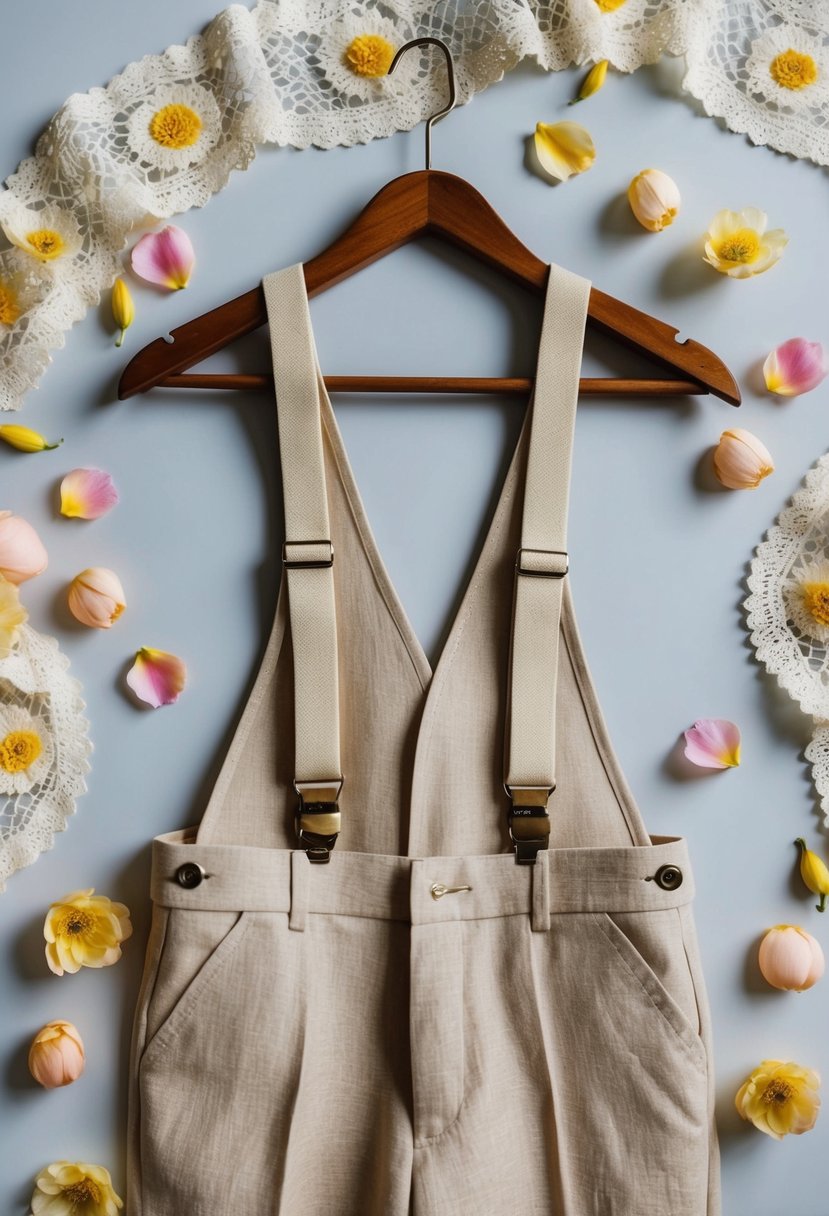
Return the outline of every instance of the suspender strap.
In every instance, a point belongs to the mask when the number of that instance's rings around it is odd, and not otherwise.
[[[560,621],[564,582],[568,570],[567,523],[572,448],[582,350],[590,282],[552,264],[549,273],[531,418],[520,549],[516,557],[509,681],[508,758],[505,787],[511,799],[509,825],[518,863],[533,863],[539,849],[547,847],[551,827],[546,804],[555,787],[555,729]]]
[[[327,862],[341,826],[337,799],[341,788],[337,636],[333,567],[334,553],[331,539],[324,467],[319,389],[320,374],[301,263],[264,277],[263,285],[269,324],[275,382],[285,521],[283,563],[286,571],[294,669],[295,739],[295,787],[299,797],[296,823],[299,840],[311,861]]]

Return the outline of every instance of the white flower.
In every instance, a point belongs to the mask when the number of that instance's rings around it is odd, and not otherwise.
[[[761,94],[766,101],[771,101],[791,112],[800,112],[813,108],[819,108],[829,99],[829,51],[821,39],[813,36],[792,25],[780,25],[769,29],[752,42],[746,65],[746,87],[749,95]]]
[[[4,332],[4,327],[10,327],[45,298],[53,281],[53,276],[46,266],[35,258],[24,255],[18,248],[0,250],[0,337]]]
[[[387,76],[387,69],[395,52],[416,35],[408,24],[396,24],[373,10],[358,16],[350,11],[334,21],[320,33],[320,46],[317,52],[325,77],[341,93],[368,101],[390,93],[409,92],[421,85],[421,55],[428,54],[431,67],[431,51],[414,48],[404,55],[392,76]],[[427,83],[433,72],[428,70],[423,74]]]
[[[23,708],[14,705],[0,704],[0,795],[25,793],[45,779],[52,765],[54,750],[52,741],[45,729],[43,720],[33,716]]]
[[[50,204],[39,209],[27,207],[9,195],[0,202],[0,226],[10,242],[40,262],[45,263],[74,256],[81,248],[82,240],[78,222],[72,214]]]
[[[128,117],[128,141],[143,165],[167,171],[186,168],[203,160],[215,146],[221,134],[222,122],[219,107],[211,91],[193,83],[187,82],[157,89],[151,96],[141,101]]]
[[[794,581],[784,584],[784,596],[788,617],[796,629],[807,637],[819,641],[829,641],[829,560],[824,559],[804,564],[794,576]]]

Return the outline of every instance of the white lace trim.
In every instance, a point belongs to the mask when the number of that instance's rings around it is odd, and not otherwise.
[[[814,718],[815,730],[806,752],[826,823],[829,828],[829,631],[817,622],[809,634],[809,614],[803,611],[800,579],[820,577],[822,564],[829,560],[829,454],[824,455],[808,472],[800,488],[755,551],[748,579],[749,594],[744,603],[751,640],[759,660],[806,713]]]
[[[81,714],[85,707],[80,683],[68,673],[69,659],[59,650],[57,641],[25,625],[20,629],[20,640],[11,654],[0,662],[0,737],[8,730],[29,726],[40,735],[43,751],[30,770],[32,780],[9,783],[0,792],[0,893],[11,873],[34,862],[41,853],[51,848],[56,833],[63,831],[76,806],[76,799],[87,790],[84,775],[90,770],[88,756],[93,747],[88,737],[89,724]]]
[[[105,87],[70,97],[39,139],[35,156],[23,162],[0,195],[0,218],[10,245],[24,245],[32,224],[55,231],[63,240],[63,254],[43,263],[0,242],[0,320],[0,409],[18,409],[72,326],[114,281],[129,233],[204,203],[226,184],[232,169],[247,169],[260,144],[328,147],[352,144],[410,129],[436,109],[445,89],[431,52],[409,55],[394,78],[360,78],[343,64],[343,50],[358,33],[377,33],[395,46],[417,35],[438,35],[449,44],[456,64],[459,102],[464,103],[528,57],[549,71],[604,58],[626,73],[665,54],[686,55],[685,88],[733,130],[796,156],[829,164],[829,5],[822,0],[627,0],[614,9],[614,0],[438,0],[260,0],[251,11],[238,3],[217,16],[199,37],[132,64]],[[198,137],[184,148],[163,147],[149,135],[149,123],[160,108],[177,103],[190,107],[202,120]],[[818,76],[798,89],[780,87],[768,71],[769,56],[789,47],[812,56]]]

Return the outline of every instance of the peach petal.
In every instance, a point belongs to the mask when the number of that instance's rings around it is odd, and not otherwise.
[[[189,235],[176,225],[169,225],[159,232],[147,234],[138,241],[131,254],[131,264],[135,273],[150,282],[175,291],[187,286],[195,264],[195,254]]]
[[[9,511],[0,511],[0,572],[7,581],[18,585],[39,574],[45,569],[48,563],[47,553],[36,532],[28,522]]]
[[[700,719],[695,722],[693,727],[683,732],[686,740],[685,755],[693,763],[701,767],[723,769],[739,765],[741,738],[739,728],[731,721],[718,719]]]
[[[119,496],[110,474],[98,468],[78,468],[67,474],[61,482],[61,512],[65,517],[80,518],[89,520],[100,518],[111,510],[119,502]]]
[[[183,661],[175,655],[160,650],[144,647],[137,652],[135,662],[126,677],[129,686],[138,698],[155,708],[174,703],[185,686],[186,680],[186,667]]]
[[[766,386],[769,391],[782,396],[796,396],[810,391],[819,385],[829,372],[829,364],[821,342],[811,342],[801,338],[791,338],[773,350],[764,362],[763,369]]]

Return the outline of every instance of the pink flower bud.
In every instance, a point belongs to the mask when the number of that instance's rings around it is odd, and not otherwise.
[[[822,949],[817,940],[800,927],[791,925],[778,925],[767,932],[760,945],[758,961],[763,976],[771,986],[783,990],[803,991],[813,986],[823,975],[825,963]]]
[[[38,1083],[48,1089],[52,1089],[70,1084],[80,1076],[85,1067],[85,1056],[83,1044],[79,1033],[73,1024],[65,1021],[53,1021],[43,1027],[34,1038],[29,1051],[28,1063],[31,1074]]]
[[[18,585],[42,572],[48,564],[48,557],[45,548],[31,525],[19,516],[15,516],[10,510],[0,511],[0,572],[8,581]]]
[[[70,610],[77,620],[90,627],[103,629],[111,627],[112,623],[122,614],[126,606],[125,595],[120,581],[115,573],[105,568],[90,568],[83,571],[74,578],[68,590],[68,602]]]

